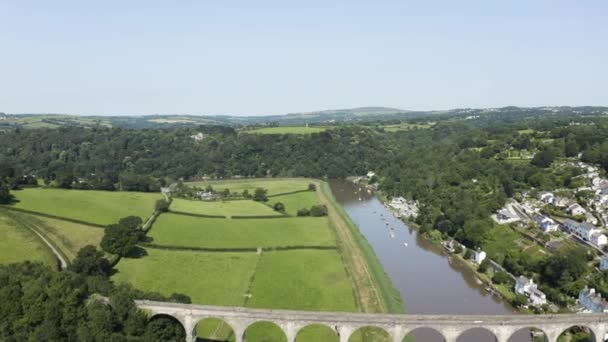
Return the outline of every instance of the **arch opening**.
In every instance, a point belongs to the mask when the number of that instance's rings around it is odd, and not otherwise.
[[[197,338],[197,342],[236,342],[236,337],[233,328],[225,321],[219,318],[210,317],[200,320],[197,324],[195,330]]]
[[[422,341],[429,342],[445,342],[445,339],[442,333],[435,329],[428,327],[421,327],[412,330],[406,335],[402,342]]]
[[[246,329],[244,333],[244,339],[248,342],[287,342],[287,338],[284,331],[280,327],[274,323],[267,321],[257,321],[257,322],[250,324]]]
[[[558,338],[556,342],[597,342],[596,338],[593,332],[589,327],[583,326],[572,326],[561,333]]]
[[[323,324],[312,324],[304,327],[298,331],[295,341],[298,342],[318,342],[316,341],[339,342],[339,337],[336,331],[328,326]]]
[[[162,314],[152,315],[147,323],[145,335],[147,339],[152,339],[166,341],[186,341],[186,331],[182,323],[176,318],[170,315]]]
[[[359,328],[352,333],[348,340],[350,342],[382,342],[391,341],[391,337],[387,331],[381,328],[372,326],[365,326],[360,328]]]
[[[471,341],[488,342],[497,342],[497,338],[492,331],[485,328],[478,327],[476,328],[472,328],[465,331],[457,338],[456,342],[467,342]]]
[[[544,331],[540,329],[533,327],[526,327],[520,329],[516,331],[509,337],[508,342],[530,341],[531,342],[547,342],[548,338]]]

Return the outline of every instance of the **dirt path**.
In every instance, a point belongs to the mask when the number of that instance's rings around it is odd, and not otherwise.
[[[351,229],[339,214],[334,206],[323,191],[321,182],[314,181],[317,187],[316,192],[320,202],[328,207],[328,217],[337,234],[340,251],[348,269],[348,271],[352,279],[358,303],[362,312],[369,313],[375,313],[388,312],[386,308],[377,284],[374,277],[370,271],[369,265],[365,256],[358,245]]]

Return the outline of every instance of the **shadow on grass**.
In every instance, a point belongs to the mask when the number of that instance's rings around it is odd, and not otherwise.
[[[143,248],[138,246],[135,246],[135,247],[131,249],[127,255],[124,257],[128,258],[137,259],[142,258],[148,255],[147,251]]]

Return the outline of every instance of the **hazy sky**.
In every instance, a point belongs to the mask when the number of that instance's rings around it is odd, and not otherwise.
[[[261,1],[200,0],[196,1],[54,1],[0,0],[0,112],[14,113],[43,112],[83,114],[139,114],[168,113],[258,115],[365,106],[387,106],[408,109],[440,109],[468,107],[567,105],[608,105],[608,1],[512,0],[378,1]]]

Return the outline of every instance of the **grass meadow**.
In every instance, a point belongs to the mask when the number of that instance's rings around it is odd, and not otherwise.
[[[221,201],[211,201],[189,200],[177,198],[174,198],[170,207],[172,211],[189,213],[203,215],[216,215],[228,217],[235,215],[246,216],[265,216],[272,215],[281,216],[281,214],[275,211],[267,205],[251,200]]]
[[[55,257],[47,246],[33,232],[28,229],[4,214],[6,210],[0,210],[0,264],[6,264],[20,262],[28,260],[41,262],[51,266],[56,266],[57,264]]]
[[[152,243],[157,245],[208,248],[246,248],[269,247],[298,246],[335,246],[335,242],[327,217],[314,218],[308,217],[265,219],[234,219],[206,218],[167,213],[159,216],[148,235],[153,239]]]
[[[228,189],[232,192],[242,193],[244,190],[248,190],[251,195],[257,187],[267,189],[269,195],[279,194],[308,189],[309,180],[305,179],[291,178],[293,179],[273,179],[255,178],[253,179],[242,179],[223,181],[210,181],[190,182],[185,184],[192,186],[203,187],[210,185],[216,190]]]
[[[276,196],[270,197],[268,204],[273,205],[279,201],[285,205],[286,213],[291,216],[296,216],[298,210],[304,208],[308,208],[319,203],[317,196],[315,192],[309,191],[311,192],[301,192],[292,194]]]
[[[246,306],[260,308],[312,310],[319,311],[357,311],[352,284],[347,274],[338,252],[331,250],[293,250],[288,251],[264,252],[257,268],[251,292],[252,296]]]
[[[131,215],[138,216],[145,220],[153,213],[155,201],[160,198],[161,194],[147,193],[73,190],[33,188],[10,192],[19,201],[11,206],[18,208],[98,224],[106,225],[117,222],[120,218]]]
[[[214,305],[235,306],[242,306],[244,302],[244,296],[247,291],[250,279],[254,271],[258,257],[255,252],[247,253],[228,253],[181,251],[146,248],[147,255],[136,259],[122,258],[116,267],[118,271],[112,278],[116,283],[127,282],[143,290],[157,292],[167,296],[173,293],[182,293],[191,297],[193,303]]]

